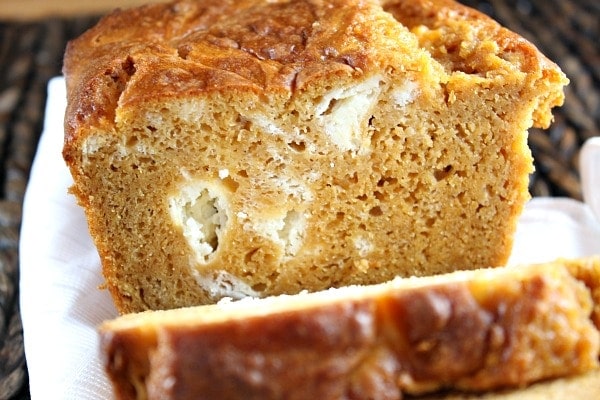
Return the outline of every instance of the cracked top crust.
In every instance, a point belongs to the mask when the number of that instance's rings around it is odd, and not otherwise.
[[[114,124],[116,107],[132,107],[144,101],[196,95],[202,92],[236,90],[255,92],[272,91],[287,97],[316,81],[339,76],[368,74],[400,57],[408,70],[425,68],[415,54],[425,49],[450,73],[458,71],[488,75],[521,72],[554,75],[553,81],[565,80],[563,74],[532,45],[521,37],[503,28],[485,15],[449,0],[421,1],[385,0],[381,1],[309,0],[295,2],[251,0],[183,0],[168,4],[150,5],[130,10],[117,10],[107,16],[96,26],[67,46],[63,73],[71,78],[68,82],[69,106],[66,123],[66,142],[73,141],[82,127]],[[547,126],[551,120],[549,108],[562,104],[563,96],[561,92],[552,95],[535,119],[536,125]],[[400,41],[381,41],[391,35]],[[415,35],[407,35],[407,27]]]
[[[235,90],[255,92],[267,91],[280,92],[286,97],[296,90],[301,90],[312,80],[373,70],[377,61],[370,54],[370,47],[383,44],[371,42],[371,31],[378,29],[399,29],[390,16],[374,26],[355,23],[369,17],[378,7],[372,2],[323,1],[269,2],[255,0],[243,1],[220,0],[183,1],[165,5],[154,5],[126,11],[116,11],[107,17],[97,26],[69,45],[66,53],[64,71],[66,75],[80,77],[69,81],[70,104],[77,104],[77,109],[68,111],[67,137],[72,138],[80,124],[112,124],[116,107],[133,106],[137,103],[160,98],[185,97],[203,92]],[[132,19],[141,23],[131,25]]]

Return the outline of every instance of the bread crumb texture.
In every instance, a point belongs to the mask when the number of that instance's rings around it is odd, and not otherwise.
[[[181,1],[113,12],[68,46],[64,66],[68,96],[63,154],[74,178],[73,192],[86,212],[90,230],[100,254],[107,285],[121,313],[211,303],[222,297],[262,296],[385,281],[395,276],[430,275],[461,268],[503,265],[510,252],[517,219],[528,197],[527,185],[533,162],[527,144],[527,129],[532,126],[546,127],[551,121],[550,108],[561,104],[566,77],[530,43],[477,12],[450,1],[260,0]]]

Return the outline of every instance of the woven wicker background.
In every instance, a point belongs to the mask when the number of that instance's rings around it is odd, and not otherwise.
[[[28,382],[18,301],[18,245],[22,203],[30,168],[42,126],[47,81],[60,73],[65,42],[81,33],[96,21],[95,17],[68,19],[55,19],[32,22],[0,22],[0,399],[29,399]],[[530,130],[530,145],[534,154],[536,171],[531,180],[531,191],[534,196],[565,196],[580,199],[581,193],[577,163],[580,145],[589,137],[600,135],[600,0],[493,0],[485,1],[463,0],[463,3],[476,7],[532,41],[550,58],[559,64],[572,81],[566,92],[565,106],[555,111],[555,122],[549,130]]]

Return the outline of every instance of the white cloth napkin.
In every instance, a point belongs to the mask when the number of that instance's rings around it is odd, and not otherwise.
[[[118,315],[107,291],[97,289],[103,280],[100,273],[98,256],[87,230],[87,226],[83,212],[76,203],[74,197],[67,193],[71,178],[61,155],[63,140],[63,121],[66,99],[63,79],[55,78],[49,83],[44,130],[39,143],[24,201],[20,245],[20,303],[31,395],[32,399],[111,399],[111,391],[99,362],[96,326],[104,320]]]
[[[116,317],[117,313],[107,291],[97,289],[102,282],[99,259],[88,233],[84,214],[67,190],[71,183],[70,175],[62,159],[61,152],[63,140],[63,117],[65,105],[64,79],[56,78],[50,82],[44,129],[32,169],[24,205],[20,245],[21,274],[20,295],[25,347],[32,399],[56,399],[95,400],[112,398],[111,390],[103,371],[98,351],[97,326],[104,320]],[[570,199],[536,198],[528,204],[518,227],[511,263],[548,261],[558,257],[574,257],[600,253],[600,223],[594,219],[590,209],[582,203]]]

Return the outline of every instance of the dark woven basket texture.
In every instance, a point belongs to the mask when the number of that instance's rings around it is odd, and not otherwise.
[[[22,203],[30,168],[42,127],[47,82],[52,77],[60,74],[64,49],[67,41],[77,36],[97,21],[97,16],[24,22],[0,21],[0,399],[29,399],[28,381],[18,300],[19,255],[18,248]],[[600,0],[490,0],[486,1],[464,0],[462,2],[482,11],[533,42],[551,59],[561,66],[572,82],[566,90],[565,106],[555,111],[555,122],[549,130],[530,129],[529,143],[535,159],[536,172],[531,177],[530,190],[534,196],[565,196],[581,200],[578,163],[580,145],[590,137],[600,135]]]

